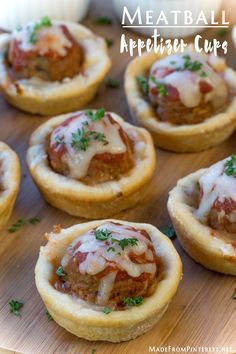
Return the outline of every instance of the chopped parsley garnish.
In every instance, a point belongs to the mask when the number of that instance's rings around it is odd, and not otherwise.
[[[37,31],[44,27],[51,27],[52,25],[51,19],[47,16],[44,16],[40,21],[35,24],[29,38],[30,43],[35,44],[37,41]]]
[[[107,250],[107,252],[113,251],[111,252],[115,252],[115,248],[111,246],[111,248],[110,246]]]
[[[232,297],[233,300],[236,300],[236,289],[235,289],[233,294]]]
[[[80,130],[79,128],[76,133],[72,133],[72,140],[71,145],[77,152],[83,150],[81,151],[86,151],[89,146],[89,143],[91,142],[91,138],[92,139],[99,141],[104,145],[110,144],[109,143],[106,138],[105,134],[99,132],[86,130],[85,129],[83,126]]]
[[[98,240],[102,241],[109,240],[107,239],[111,236],[112,232],[107,229],[98,229],[94,231],[95,238]]]
[[[171,66],[172,65],[175,65],[176,63],[176,61],[170,61]]]
[[[146,97],[148,94],[149,89],[148,78],[147,78],[143,76],[137,76],[136,79],[139,86],[142,92]]]
[[[34,218],[30,218],[28,221],[30,224],[35,225],[39,223],[40,223],[40,219],[36,217],[32,217]]]
[[[20,317],[18,316],[22,316],[21,315],[19,310],[23,307],[23,303],[22,303],[17,300],[14,300],[14,299],[10,301],[9,304],[10,308],[10,312],[14,314],[14,315]]]
[[[156,86],[158,88],[159,94],[160,97],[164,97],[168,95],[168,92],[166,86],[158,82],[155,78],[155,76],[154,78],[152,75],[151,80]]]
[[[57,270],[56,269],[56,274],[60,277],[62,277],[66,275],[66,273],[64,271],[62,266],[59,266]]]
[[[183,67],[178,67],[174,70],[178,71],[182,71],[187,70],[194,72],[200,71],[201,69],[200,76],[202,77],[206,77],[209,75],[204,71],[202,69],[203,65],[204,64],[196,60],[191,61],[191,59],[190,55],[187,54],[183,56],[184,62]]]
[[[168,237],[171,239],[175,239],[176,237],[176,233],[173,226],[171,225],[169,226],[162,227],[161,230],[160,228],[161,232],[162,232]]]
[[[28,223],[32,224],[30,225],[35,225],[39,223],[40,221],[40,219],[36,217],[35,217],[28,219],[24,219],[22,218],[17,220],[17,222],[12,225],[8,230],[10,233],[14,233],[16,232],[22,227]]]
[[[105,314],[109,314],[113,311],[112,310],[110,307],[104,307],[103,309],[103,313]]]
[[[143,297],[139,296],[132,298],[129,297],[123,298],[123,303],[130,307],[136,306],[140,306],[138,305],[142,304],[143,300]]]
[[[225,163],[225,169],[224,171],[227,176],[231,176],[236,177],[236,154],[233,155],[229,158],[231,159],[228,159]]]
[[[91,110],[86,110],[85,113],[92,121],[98,121],[104,118],[105,114],[105,110],[106,109],[102,108],[95,111],[95,112]]]
[[[106,39],[106,43],[108,48],[112,47],[114,43],[114,40],[112,39]]]
[[[138,241],[136,238],[126,238],[119,240],[118,240],[114,238],[112,238],[112,244],[117,243],[118,243],[120,247],[121,247],[123,251],[128,245],[135,246],[137,245]]]
[[[100,17],[94,20],[94,24],[101,25],[111,25],[112,23],[112,19],[108,18],[110,17],[103,16],[101,17]]]
[[[108,88],[111,88],[116,89],[120,87],[120,82],[118,80],[114,79],[110,79],[112,78],[108,79],[107,79],[105,83]]]
[[[217,35],[222,37],[226,35],[228,31],[226,28],[221,28],[217,30]]]
[[[61,139],[58,135],[54,138],[54,142],[58,147],[58,145],[65,144],[65,143],[62,138]]]
[[[200,75],[200,76],[204,78],[208,76],[208,74],[204,71],[202,71]]]
[[[49,312],[48,311],[47,309],[45,313],[49,321],[52,321],[53,319],[53,318]]]
[[[15,233],[16,232],[23,226],[27,223],[27,220],[23,219],[18,219],[16,223],[11,226],[8,231],[11,233]]]

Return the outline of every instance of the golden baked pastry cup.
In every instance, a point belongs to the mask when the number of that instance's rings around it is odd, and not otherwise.
[[[236,97],[233,97],[230,103],[224,111],[216,114],[203,122],[198,124],[178,126],[167,122],[160,122],[153,106],[143,95],[138,85],[136,78],[141,75],[145,76],[151,67],[157,60],[162,58],[166,55],[152,53],[144,53],[141,57],[136,57],[129,65],[126,71],[125,78],[125,88],[127,100],[132,114],[135,120],[141,125],[150,131],[154,140],[155,144],[164,149],[176,152],[195,152],[205,150],[218,144],[226,140],[234,131],[236,124]],[[229,86],[236,88],[236,72],[228,67],[225,72],[225,79]]]
[[[154,173],[156,164],[156,156],[151,135],[144,129],[135,127],[129,124],[116,114],[110,112],[111,116],[119,123],[126,132],[130,131],[135,132],[142,137],[143,146],[136,157],[135,166],[129,171],[118,179],[94,185],[87,185],[77,180],[59,174],[53,171],[48,163],[46,150],[47,138],[50,133],[59,125],[72,115],[72,113],[55,117],[49,120],[38,128],[31,137],[28,151],[27,152],[27,160],[30,172],[35,182],[46,200],[52,205],[72,215],[95,219],[103,218],[111,216],[121,211],[131,207],[143,199],[145,195],[147,185],[150,181]]]
[[[0,229],[2,229],[7,222],[11,215],[17,195],[19,189],[20,181],[20,163],[18,157],[15,152],[8,147],[4,142],[0,142]]]
[[[168,202],[168,210],[180,243],[186,252],[197,262],[201,264],[208,269],[227,274],[236,275],[236,251],[235,247],[220,237],[222,231],[218,230],[214,230],[210,227],[202,223],[195,217],[194,212],[195,208],[193,204],[193,200],[194,192],[196,198],[197,186],[199,179],[206,170],[207,169],[202,169],[192,174],[191,174],[184,178],[179,180],[176,187],[170,192]]]
[[[67,78],[60,82],[49,82],[34,78],[22,80],[17,80],[13,84],[10,78],[5,63],[5,53],[8,47],[10,38],[10,34],[0,34],[0,87],[7,101],[14,106],[24,111],[35,114],[46,115],[53,115],[60,114],[76,110],[85,106],[88,102],[92,100],[96,93],[99,86],[111,67],[111,61],[107,53],[107,46],[104,39],[93,34],[90,30],[83,26],[75,23],[58,21],[53,21],[53,23],[61,24],[65,24],[82,46],[85,54],[84,61],[82,68],[83,74],[80,73],[71,79]]]
[[[182,276],[182,264],[180,258],[171,241],[157,229],[153,226],[148,224],[140,224],[117,220],[101,220],[81,224],[73,226],[67,229],[63,229],[57,233],[53,233],[47,234],[48,241],[47,245],[40,248],[40,253],[35,270],[35,275],[36,285],[45,305],[55,321],[61,326],[78,337],[93,341],[97,340],[102,341],[119,342],[133,339],[147,332],[163,315],[176,292]],[[53,287],[50,281],[53,275],[55,261],[60,261],[70,243],[75,239],[89,230],[97,227],[107,221],[116,222],[121,224],[143,229],[147,231],[153,243],[155,251],[160,259],[163,266],[163,273],[159,280],[154,295],[144,299],[143,303],[139,306],[122,311],[114,311],[107,315],[93,308],[93,306],[80,299],[74,299],[68,294],[60,292]]]

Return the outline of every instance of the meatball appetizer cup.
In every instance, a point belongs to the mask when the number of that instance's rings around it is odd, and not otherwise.
[[[28,165],[33,178],[46,200],[54,206],[72,215],[95,219],[107,217],[126,209],[141,201],[145,194],[146,188],[154,173],[156,162],[155,150],[150,134],[144,129],[135,127],[123,121],[123,119],[114,113],[105,112],[103,108],[99,110],[87,110],[60,116],[51,119],[36,130],[32,135],[27,155]]]
[[[99,85],[108,72],[111,66],[111,62],[108,56],[106,43],[103,39],[94,35],[90,30],[79,24],[67,22],[52,21],[47,17],[43,17],[39,22],[31,23],[17,29],[10,34],[4,34],[0,35],[0,86],[6,99],[14,106],[27,112],[48,115],[64,113],[82,108],[85,105],[94,97]]]
[[[236,155],[233,156],[217,163],[207,169],[200,170],[180,180],[175,188],[170,193],[168,204],[168,209],[180,242],[188,254],[196,261],[200,263],[207,268],[226,274],[236,275],[236,170]]]
[[[236,73],[226,66],[223,59],[196,53],[190,50],[183,54],[163,55],[152,53],[146,53],[142,56],[135,59],[128,66],[125,77],[125,86],[127,99],[132,113],[138,122],[150,131],[157,145],[168,150],[178,152],[192,152],[207,149],[222,142],[229,137],[235,128],[236,122]]]
[[[7,222],[11,215],[12,211],[19,188],[20,182],[20,165],[18,157],[15,152],[8,147],[4,142],[0,142],[0,229],[2,229]]]
[[[47,235],[48,241],[47,245],[41,248],[35,271],[36,286],[49,312],[58,324],[79,337],[89,340],[104,340],[114,342],[119,342],[132,339],[146,332],[159,320],[166,310],[176,291],[182,276],[182,266],[180,258],[171,241],[152,225],[133,223],[115,220],[102,220],[76,225],[67,229],[58,229]]]

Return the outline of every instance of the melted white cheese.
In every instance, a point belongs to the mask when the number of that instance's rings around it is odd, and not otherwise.
[[[199,85],[200,81],[204,81],[210,84],[214,90],[204,95],[204,100],[207,102],[211,101],[215,109],[220,108],[226,101],[228,92],[227,87],[222,78],[213,69],[207,62],[207,57],[196,53],[188,52],[184,54],[179,54],[168,56],[155,62],[150,71],[150,77],[155,77],[158,82],[166,85],[170,85],[175,88],[176,88],[179,93],[181,102],[188,108],[197,107],[202,99],[203,95],[200,90],[200,86]],[[163,78],[159,78],[155,73],[156,70],[163,67],[172,69],[174,70],[180,67],[184,67],[184,55],[188,55],[191,57],[191,61],[197,61],[203,64],[201,69],[196,72],[186,70],[184,71],[174,71]],[[150,78],[149,80],[150,88],[154,88],[156,85]],[[207,73],[207,77],[201,77],[200,75],[202,71]]]
[[[195,213],[197,218],[204,222],[213,206],[214,202],[218,199],[220,202],[224,202],[225,199],[233,199],[236,203],[236,178],[232,176],[228,176],[224,173],[225,167],[225,163],[227,159],[219,162],[208,168],[206,172],[200,177],[199,182],[200,187],[203,193],[199,206]],[[233,215],[228,215],[232,220]]]
[[[79,266],[79,271],[83,274],[95,275],[106,269],[112,263],[116,265],[120,270],[124,271],[132,277],[138,277],[143,273],[149,273],[153,276],[155,275],[157,268],[152,251],[148,248],[152,243],[138,230],[131,230],[124,225],[119,225],[109,222],[107,222],[96,229],[99,230],[108,230],[112,233],[107,240],[101,241],[96,239],[93,231],[89,231],[85,234],[75,239],[69,247],[61,262],[63,268],[67,265],[70,258],[76,256],[77,252],[86,253],[86,258]],[[103,276],[100,280],[97,298],[97,305],[105,305],[109,300],[115,281],[118,270],[116,269]],[[137,241],[137,245],[127,245],[123,250],[117,242],[113,243],[111,239],[121,240],[125,238],[135,238]],[[146,260],[144,264],[134,263],[130,258],[130,253],[137,255],[137,256],[144,255]],[[79,247],[75,247],[77,243]],[[112,246],[112,250],[108,251]]]
[[[122,270],[127,272],[132,277],[139,277],[142,273],[146,272],[154,275],[156,271],[156,263],[155,265],[153,255],[148,247],[151,243],[140,231],[127,229],[126,225],[118,225],[108,222],[96,229],[108,230],[112,232],[112,236],[108,240],[104,241],[97,240],[92,231],[88,232],[82,236],[74,240],[70,247],[70,249],[76,245],[79,241],[80,246],[75,250],[73,256],[78,252],[84,253],[88,253],[85,261],[81,263],[79,269],[81,273],[93,275],[103,271],[108,266],[109,262],[114,262]],[[127,245],[123,250],[117,242],[112,243],[112,238],[119,241],[125,238],[133,238],[137,239],[137,245]],[[147,260],[147,263],[139,264],[132,262],[129,255],[131,253],[138,255],[144,255]],[[62,260],[62,265],[65,266],[68,262],[68,255],[66,254]],[[110,247],[114,248],[109,251]]]
[[[68,152],[63,155],[62,159],[69,167],[69,177],[81,179],[86,176],[91,161],[95,155],[104,153],[117,154],[126,153],[126,147],[120,135],[119,131],[120,127],[118,123],[111,123],[108,116],[106,116],[99,121],[93,121],[84,113],[79,116],[66,126],[62,126],[53,131],[51,138],[51,144],[54,143],[56,138],[62,139]],[[77,133],[79,128],[81,130],[82,128],[104,134],[108,144],[104,145],[101,141],[95,140],[91,138],[86,151],[76,151],[76,149],[72,147],[72,134]],[[83,125],[86,121],[89,125],[87,126]]]
[[[67,53],[67,49],[71,48],[72,44],[70,40],[66,37],[61,27],[57,25],[55,25],[48,27],[43,27],[36,31],[37,40],[36,43],[31,43],[30,38],[31,35],[34,30],[35,23],[31,23],[19,30],[15,30],[12,34],[12,38],[20,43],[20,49],[26,52],[31,51],[37,52],[38,54],[42,56],[46,54],[50,51],[52,51],[60,56],[65,56]]]

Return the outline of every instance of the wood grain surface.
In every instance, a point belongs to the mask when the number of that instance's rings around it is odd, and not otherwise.
[[[10,350],[25,353],[92,353],[96,348],[96,354],[149,353],[149,347],[179,346],[236,347],[236,302],[231,297],[236,287],[235,277],[221,275],[207,270],[190,259],[181,248],[177,240],[173,241],[182,258],[184,269],[184,275],[177,293],[167,312],[159,323],[146,334],[132,341],[120,344],[100,343],[91,343],[77,338],[58,326],[55,322],[48,320],[45,314],[45,308],[36,290],[34,279],[34,269],[40,247],[43,243],[43,233],[51,230],[54,224],[60,224],[63,228],[85,220],[69,216],[45,203],[31,179],[26,166],[25,157],[30,135],[37,127],[48,119],[25,114],[9,106],[4,100],[0,97],[0,139],[10,145],[20,155],[22,171],[21,187],[13,214],[9,223],[1,234],[0,241],[0,347]],[[231,154],[236,152],[236,132],[228,141],[217,147],[201,153],[193,154],[174,154],[157,149],[157,168],[153,182],[149,185],[146,198],[134,208],[114,217],[130,221],[151,223],[157,227],[165,226],[170,223],[166,208],[168,193],[175,184],[178,179],[200,168],[205,167]],[[109,77],[117,79],[121,82],[121,89],[111,90],[102,85],[98,95],[89,107],[104,107],[121,115],[127,120],[131,120],[123,88],[123,76],[130,57],[125,55],[119,56],[119,39],[122,32],[115,17],[112,27],[93,26],[92,18],[104,15],[113,16],[111,3],[106,0],[93,1],[89,17],[84,23],[101,35],[115,40],[114,46],[109,51],[114,65]],[[42,221],[37,225],[28,225],[12,235],[6,230],[20,218],[29,218],[37,216]],[[8,303],[12,298],[23,302],[22,316],[18,318],[9,313]],[[235,52],[231,42],[227,63],[236,69]],[[215,32],[207,32],[204,36],[215,37]],[[226,38],[230,41],[230,32]],[[127,32],[131,37],[136,35]]]

